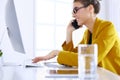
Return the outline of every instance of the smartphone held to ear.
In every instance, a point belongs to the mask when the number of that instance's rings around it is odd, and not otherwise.
[[[73,19],[72,26],[76,29],[77,29],[82,26],[79,26],[76,19],[74,21]]]

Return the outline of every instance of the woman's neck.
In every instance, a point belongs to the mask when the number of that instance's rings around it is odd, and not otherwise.
[[[96,18],[96,16],[93,17],[89,19],[88,20],[86,24],[86,26],[92,34],[93,30],[93,29]]]

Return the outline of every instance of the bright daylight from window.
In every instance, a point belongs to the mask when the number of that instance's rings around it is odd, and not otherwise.
[[[43,55],[48,54],[48,52],[54,49],[61,49],[61,45],[65,39],[65,33],[66,27],[71,18],[72,4],[71,0],[36,0],[35,8],[36,14],[35,12],[36,17],[35,15],[36,24],[35,22],[36,27],[35,28],[35,43],[36,41],[35,46],[36,56],[39,55]]]

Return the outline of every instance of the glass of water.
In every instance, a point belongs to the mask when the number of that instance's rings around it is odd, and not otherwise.
[[[78,47],[78,75],[80,80],[97,80],[97,57],[98,51],[97,44],[80,44]]]

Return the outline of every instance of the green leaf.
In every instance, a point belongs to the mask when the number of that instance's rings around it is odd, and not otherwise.
[[[1,50],[0,52],[0,57],[1,57],[3,53],[2,52]]]

